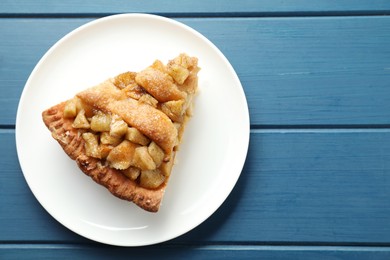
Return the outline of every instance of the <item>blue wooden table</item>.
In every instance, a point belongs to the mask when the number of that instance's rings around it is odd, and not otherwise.
[[[208,258],[237,259],[261,257],[276,259],[390,259],[390,15],[390,2],[385,0],[363,1],[250,0],[236,1],[90,1],[22,1],[2,0],[0,4],[0,246],[0,259],[103,259],[112,257],[125,258],[131,257]],[[49,215],[36,200],[26,183],[19,165],[15,144],[15,117],[20,96],[27,78],[42,55],[58,40],[72,30],[90,21],[112,14],[133,12],[157,14],[177,20],[197,30],[211,40],[228,58],[239,76],[248,100],[251,122],[251,139],[247,159],[238,183],[223,205],[207,220],[189,233],[167,242],[149,247],[126,248],[103,245],[83,238],[65,228]]]

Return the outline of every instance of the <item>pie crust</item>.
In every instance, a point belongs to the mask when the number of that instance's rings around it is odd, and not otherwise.
[[[198,59],[183,53],[165,64],[157,60],[149,67],[137,73],[133,72],[125,72],[79,93],[73,98],[58,104],[42,112],[44,123],[69,157],[74,160],[82,171],[96,182],[104,186],[116,197],[133,202],[140,207],[151,212],[155,212],[159,210],[174,162],[186,123],[192,115],[193,100],[198,88]]]

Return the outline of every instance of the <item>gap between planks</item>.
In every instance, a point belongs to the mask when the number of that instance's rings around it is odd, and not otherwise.
[[[348,127],[342,126],[338,127],[316,126],[274,126],[270,127],[266,126],[251,126],[250,131],[251,134],[272,133],[371,133],[375,132],[378,133],[383,133],[390,132],[390,127],[384,127],[380,126],[376,127],[369,126],[365,127]],[[0,134],[15,134],[15,127],[6,125],[0,125]]]
[[[366,11],[362,10],[360,11],[297,11],[275,12],[271,11],[269,12],[220,12],[215,13],[209,12],[190,13],[148,12],[146,13],[172,18],[280,18],[287,17],[285,18],[304,17],[340,17],[363,16],[385,16],[390,15],[390,10],[372,10]],[[12,18],[16,19],[25,18],[43,18],[47,19],[68,18],[100,18],[117,14],[121,14],[121,12],[111,12],[109,13],[0,13],[0,18]]]
[[[216,251],[346,251],[359,252],[363,251],[368,252],[390,252],[390,245],[381,246],[383,245],[360,245],[356,246],[334,245],[329,246],[327,245],[270,245],[244,244],[214,244],[210,245],[182,244],[168,244],[166,245],[154,245],[155,249],[190,248],[188,249]],[[98,244],[58,243],[41,243],[27,242],[21,243],[0,243],[0,250],[7,249],[38,249],[36,250],[45,249],[86,249],[84,250],[92,249],[97,247],[102,248],[106,247],[111,249],[111,246]]]
[[[390,125],[385,124],[381,125],[251,125],[250,133],[255,133],[347,133],[378,132],[390,132]]]

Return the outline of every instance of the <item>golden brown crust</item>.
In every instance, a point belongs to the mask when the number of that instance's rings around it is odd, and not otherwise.
[[[52,133],[53,138],[56,139],[68,156],[77,162],[78,166],[84,173],[92,178],[96,182],[104,186],[115,196],[125,200],[132,201],[137,205],[146,210],[152,212],[157,212],[159,208],[166,187],[166,183],[154,190],[146,189],[139,186],[133,181],[128,178],[119,171],[101,164],[100,160],[86,156],[84,150],[84,141],[77,129],[72,128],[72,120],[63,118],[63,111],[66,101],[46,110],[42,114],[43,120],[45,124]]]
[[[167,74],[162,72],[159,70],[152,68],[148,68],[140,72],[139,72],[135,78],[136,82],[154,96],[157,100],[161,102],[165,102],[175,100],[186,99],[186,93],[179,90],[171,78]]]
[[[94,106],[104,111],[111,112],[118,115],[130,125],[136,128],[145,135],[154,141],[168,154],[172,153],[173,148],[177,143],[177,130],[167,115],[149,105],[141,103],[134,99],[128,98],[125,93],[121,91],[110,81],[107,81],[97,86],[90,88],[76,95],[88,105]]]

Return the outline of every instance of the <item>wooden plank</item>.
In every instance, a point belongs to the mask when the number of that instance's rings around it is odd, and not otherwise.
[[[205,33],[226,55],[236,70],[243,84],[249,104],[251,123],[255,125],[337,125],[388,124],[390,119],[390,97],[389,93],[390,71],[390,35],[387,31],[390,26],[390,20],[377,17],[343,17],[339,18],[255,19],[245,19],[226,25],[224,20],[212,22],[218,29],[229,28],[225,34],[210,34],[206,24],[196,24],[198,30]]]
[[[282,243],[328,243],[345,245],[390,244],[390,206],[388,202],[390,195],[390,145],[390,132],[386,130],[350,130],[346,129],[329,132],[325,130],[252,131],[251,140],[247,161],[238,183],[226,201],[216,213],[194,230],[168,243],[169,244],[217,243]],[[0,137],[2,145],[0,160],[3,169],[0,178],[0,204],[4,210],[0,210],[0,222],[8,224],[1,226],[0,241],[35,241],[60,243],[65,241],[84,242],[88,241],[67,230],[48,215],[38,204],[28,188],[19,167],[16,156],[13,130],[2,130]]]
[[[144,247],[136,248],[123,248],[102,246],[74,245],[53,245],[4,245],[0,246],[0,257],[11,260],[16,259],[87,259],[127,259],[129,255],[133,258],[154,259],[158,256],[163,259],[264,259],[352,259],[356,260],[377,259],[390,259],[390,247],[330,247],[286,246],[180,246],[171,246],[167,247],[161,246]]]
[[[82,14],[106,14],[130,12],[142,12],[184,16],[193,15],[210,16],[231,15],[235,16],[248,15],[288,15],[317,14],[321,15],[328,14],[350,13],[355,14],[385,14],[390,11],[390,3],[385,0],[374,0],[369,2],[361,0],[325,1],[293,0],[295,1],[271,0],[266,0],[258,1],[254,0],[234,1],[189,1],[191,0],[178,1],[170,0],[162,2],[157,0],[141,1],[142,0],[130,1],[121,0],[119,1],[82,1],[72,0],[64,2],[59,0],[53,1],[46,1],[42,0],[34,1],[27,1],[3,0],[0,4],[0,13],[4,15],[28,14],[32,15],[43,14],[69,14],[73,15]]]
[[[288,18],[283,19],[267,18],[234,19],[230,18],[200,19],[185,18],[177,19],[201,32],[218,46],[231,62],[240,77],[247,96],[252,124],[257,126],[318,125],[390,125],[390,35],[387,30],[390,26],[390,16],[378,17]],[[30,72],[47,49],[65,34],[92,19],[0,19],[0,46],[1,67],[0,72],[0,83],[3,87],[0,96],[0,125],[14,125],[16,110],[20,94]]]

